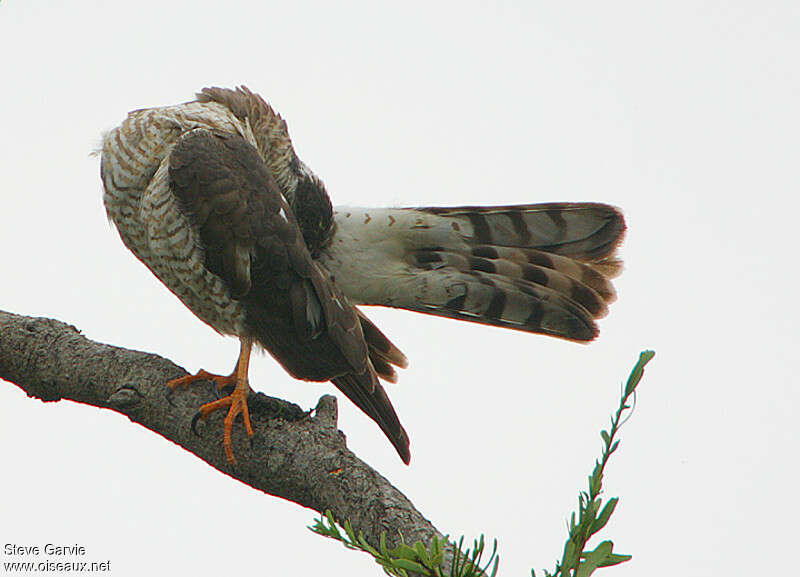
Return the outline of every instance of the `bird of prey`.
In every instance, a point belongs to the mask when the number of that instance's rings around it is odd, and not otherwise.
[[[296,379],[331,382],[379,425],[406,464],[410,461],[409,440],[379,380],[396,381],[395,367],[406,367],[406,357],[356,306],[381,305],[579,341],[589,341],[597,335],[596,319],[605,315],[616,294],[610,281],[622,268],[616,253],[626,226],[618,209],[600,203],[555,203],[483,207],[333,208],[323,183],[296,155],[284,121],[260,96],[244,88],[204,88],[192,102],[135,111],[103,138],[101,169],[105,206],[125,245],[199,318],[221,334],[237,336],[242,347],[235,369],[228,377],[201,372],[166,383],[172,389],[199,379],[213,379],[219,388],[233,384],[233,393],[199,407],[199,418],[225,408],[223,447],[228,462],[235,462],[231,433],[234,420],[240,413],[247,433],[253,435],[247,408],[249,359],[252,346],[264,348]]]

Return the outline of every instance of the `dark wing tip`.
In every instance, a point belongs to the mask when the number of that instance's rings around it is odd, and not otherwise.
[[[397,415],[384,389],[370,371],[366,371],[360,375],[352,373],[332,379],[333,384],[338,388],[366,414],[375,421],[390,441],[405,464],[410,464],[410,440]]]
[[[397,449],[402,461],[406,465],[410,465],[411,454],[410,453],[408,440],[406,438],[406,445],[404,449],[395,445],[396,449]]]

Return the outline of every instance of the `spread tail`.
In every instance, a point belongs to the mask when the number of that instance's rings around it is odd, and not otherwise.
[[[599,333],[595,320],[604,317],[616,296],[611,280],[620,273],[622,264],[616,253],[625,231],[624,217],[615,207],[596,203],[551,203],[514,206],[388,209],[341,208],[335,212],[336,233],[322,260],[346,295],[355,303],[388,306],[579,341],[592,340]]]

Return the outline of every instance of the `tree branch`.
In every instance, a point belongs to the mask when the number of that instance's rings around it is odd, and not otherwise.
[[[202,437],[192,432],[191,423],[199,405],[215,398],[214,386],[193,386],[170,395],[165,383],[169,380],[187,374],[182,368],[159,356],[98,343],[83,337],[75,327],[53,319],[27,317],[0,311],[0,378],[14,383],[31,396],[46,402],[66,399],[116,411],[198,456],[214,468],[254,488],[323,513],[330,508],[338,522],[349,520],[356,532],[361,531],[369,543],[377,547],[380,533],[386,531],[389,546],[397,545],[401,532],[407,543],[429,543],[434,535],[443,537],[414,507],[410,501],[387,480],[347,449],[343,434],[337,430],[337,406],[335,397],[325,395],[319,401],[313,417],[294,404],[253,392],[249,399],[251,418],[255,434],[249,443],[242,427],[234,427],[234,442],[238,463],[232,466],[226,462],[222,448],[222,412],[212,414],[202,425]]]

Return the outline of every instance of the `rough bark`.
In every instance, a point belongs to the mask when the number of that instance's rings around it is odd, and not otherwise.
[[[348,450],[342,433],[337,430],[337,406],[335,397],[322,396],[312,417],[292,403],[252,392],[249,401],[254,434],[249,443],[242,426],[234,426],[234,444],[238,463],[233,465],[226,462],[221,443],[223,414],[219,411],[200,424],[202,435],[195,434],[190,425],[199,405],[215,398],[214,386],[195,385],[170,395],[164,385],[168,380],[185,375],[185,371],[170,361],[156,355],[98,343],[83,337],[75,327],[53,319],[27,317],[0,311],[0,378],[16,384],[30,396],[46,402],[68,399],[118,412],[196,455],[218,470],[265,493],[286,499],[320,512],[330,509],[338,521],[348,520],[376,547],[381,532],[386,532],[389,546],[396,544],[401,532],[408,544],[419,540],[428,544],[433,536],[443,537],[408,499],[382,476]]]

